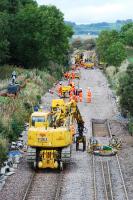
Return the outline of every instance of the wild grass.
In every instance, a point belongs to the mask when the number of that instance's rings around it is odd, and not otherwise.
[[[27,122],[31,113],[32,112],[35,105],[40,103],[41,96],[51,87],[56,80],[54,77],[47,72],[34,69],[30,71],[30,70],[19,69],[11,66],[8,67],[6,66],[0,68],[0,71],[2,75],[2,80],[0,80],[0,86],[2,89],[7,87],[8,83],[9,83],[7,78],[11,75],[12,71],[16,70],[18,75],[17,82],[21,83],[22,85],[25,80],[27,85],[23,88],[22,88],[17,98],[15,99],[7,97],[4,97],[0,96],[0,122],[2,125],[2,130],[0,131],[0,135],[4,135],[4,137],[10,139],[8,140],[13,140],[17,139],[19,133],[23,128],[24,122]]]
[[[115,94],[119,85],[119,79],[125,74],[127,67],[129,63],[128,60],[125,60],[121,65],[118,70],[113,66],[109,66],[105,69],[105,73],[109,81],[110,85],[114,92]]]
[[[48,71],[41,71],[37,69],[31,69],[33,70],[18,68],[19,67],[9,66],[4,66],[0,67],[0,91],[3,91],[2,92],[6,90],[8,85],[11,80],[11,75],[13,71],[17,71],[17,82],[21,85],[23,85],[25,81],[26,83],[25,87],[22,88],[17,98],[13,98],[5,97],[0,96],[0,166],[2,163],[6,158],[7,153],[8,149],[8,142],[14,141],[15,140],[19,137],[19,133],[24,129],[24,123],[29,121],[30,114],[33,112],[33,108],[35,105],[40,103],[41,96],[57,81],[55,80],[60,78],[62,74],[62,71],[59,66],[52,63],[52,64]]]

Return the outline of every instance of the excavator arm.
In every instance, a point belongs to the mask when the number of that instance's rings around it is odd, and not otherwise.
[[[70,116],[71,114],[73,118],[77,121],[78,131],[78,135],[76,137],[76,149],[78,152],[79,148],[79,144],[82,143],[83,145],[83,151],[87,150],[86,149],[86,138],[83,134],[84,130],[84,121],[77,105],[75,101],[72,101],[67,104],[67,105],[70,112]]]
[[[76,137],[76,150],[80,149],[79,148],[79,144],[82,143],[83,145],[83,152],[86,148],[86,138],[83,134],[84,130],[84,121],[82,117],[76,102],[73,100],[67,103],[63,102],[63,100],[53,100],[53,104],[52,110],[54,110],[53,108],[57,107],[56,108],[55,117],[55,122],[56,126],[59,126],[67,121],[68,118],[74,118],[72,119],[76,120],[78,129],[78,133]],[[57,103],[58,101],[58,105]]]

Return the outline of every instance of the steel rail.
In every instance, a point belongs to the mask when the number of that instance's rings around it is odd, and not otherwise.
[[[103,179],[105,192],[105,196],[106,200],[109,200],[108,195],[106,183],[104,169],[102,159],[100,158],[101,167],[102,171]]]
[[[33,181],[34,178],[36,173],[34,171],[28,185],[24,195],[22,199],[23,200],[27,200],[28,198],[29,191],[32,185]]]
[[[116,154],[115,156],[116,158],[119,170],[121,179],[122,180],[122,184],[124,191],[126,199],[124,200],[129,200],[127,191],[124,179],[121,167],[118,155]],[[111,139],[112,138],[112,134],[110,126],[110,122],[108,120],[108,127],[110,135]]]
[[[94,200],[97,200],[97,196],[96,183],[96,178],[95,165],[95,157],[96,156],[92,155],[92,162],[93,176],[93,181],[94,195]]]
[[[124,200],[129,200],[127,191],[124,179],[122,171],[120,164],[119,158],[117,154],[116,157],[117,161],[120,174],[121,178],[124,191],[126,199]]]
[[[109,178],[110,191],[111,195],[111,200],[115,199],[113,197],[112,183],[111,180],[111,175],[110,171],[109,162],[107,160],[107,167]]]
[[[63,178],[63,172],[60,172],[58,181],[57,188],[55,193],[55,197],[54,200],[60,200],[61,196],[61,189]]]

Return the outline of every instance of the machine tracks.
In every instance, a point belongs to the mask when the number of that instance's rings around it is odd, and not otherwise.
[[[104,157],[92,155],[92,162],[93,180],[94,196],[94,200],[104,200],[102,199],[109,200],[129,200],[127,191],[123,175],[122,170],[120,164],[118,155],[117,154],[114,156],[108,157]],[[99,137],[99,133],[103,131],[102,130],[104,131],[104,137],[112,137],[112,135],[110,127],[110,123],[106,120],[92,120],[92,132],[94,137],[97,136]]]
[[[23,197],[22,200],[60,200],[61,191],[63,180],[63,176],[64,176],[63,172],[57,173],[58,172],[53,172],[49,171],[51,172],[34,172],[33,174]]]

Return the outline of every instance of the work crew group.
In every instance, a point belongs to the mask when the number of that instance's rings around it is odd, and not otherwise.
[[[76,88],[75,85],[74,81],[75,77],[75,72],[72,71],[71,75],[71,79],[69,79],[68,78],[70,78],[70,72],[68,77],[64,77],[67,78],[68,79],[68,85],[71,88],[69,92],[69,99],[70,101],[73,100],[77,102],[82,102],[83,100],[83,92],[82,88]],[[84,102],[91,103],[92,97],[92,93],[89,87],[87,89],[86,97],[86,101]],[[62,91],[62,86],[63,88],[61,81],[58,86],[58,94],[61,98],[63,96]],[[67,75],[66,72],[65,74]]]

